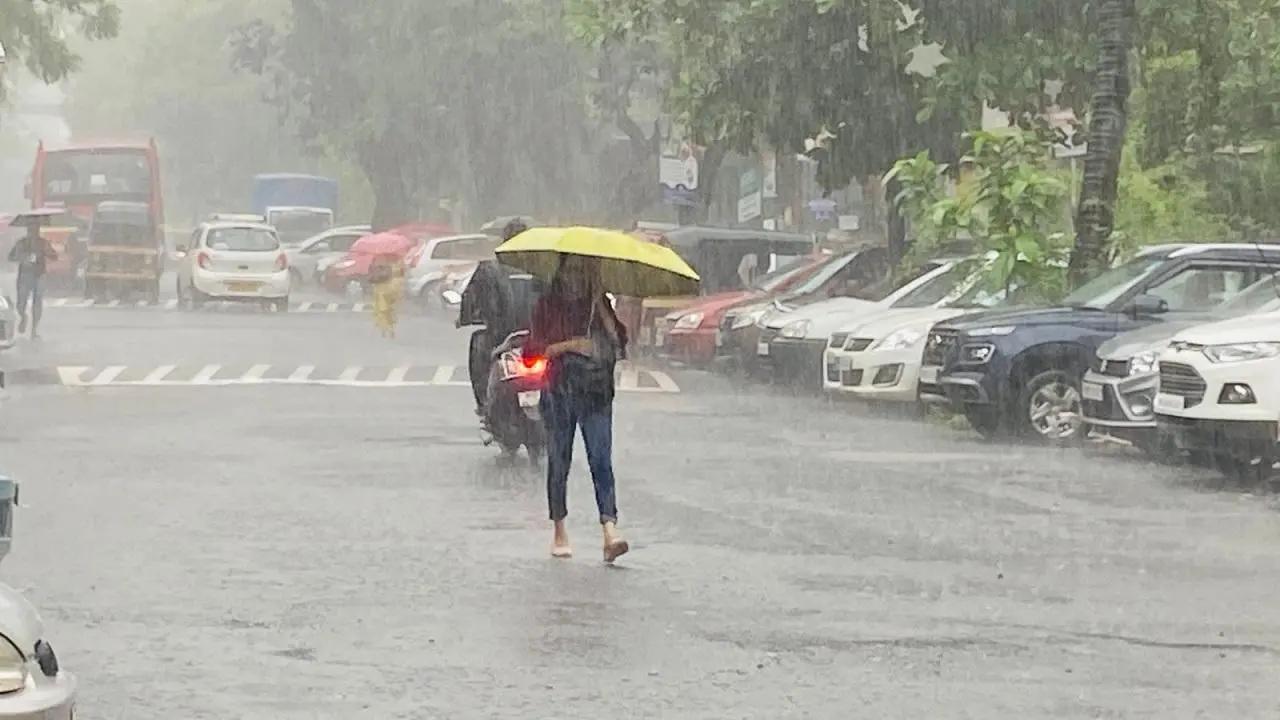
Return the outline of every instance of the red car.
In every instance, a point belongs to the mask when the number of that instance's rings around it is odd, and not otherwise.
[[[451,235],[454,230],[444,226],[417,223],[404,225],[361,238],[343,257],[326,268],[321,277],[322,285],[332,292],[342,292],[354,282],[362,288],[367,285],[369,273],[374,259],[380,255],[395,254],[409,267],[414,267],[421,255],[421,250],[425,242],[435,237]],[[379,244],[380,252],[372,253],[361,250],[369,240],[383,240]],[[384,252],[392,238],[399,238],[402,242],[396,243],[395,253]]]
[[[741,304],[784,293],[816,272],[829,257],[823,253],[805,257],[759,278],[749,289],[724,292],[702,298],[696,303],[669,314],[659,323],[658,336],[659,352],[667,357],[691,364],[711,364],[716,357],[718,328],[726,312]]]

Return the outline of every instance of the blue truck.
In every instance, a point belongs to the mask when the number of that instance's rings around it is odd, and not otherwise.
[[[338,205],[338,182],[331,178],[304,174],[286,173],[258,174],[253,180],[251,203],[254,213],[262,216],[276,229],[284,245],[296,245],[310,237],[333,227]]]

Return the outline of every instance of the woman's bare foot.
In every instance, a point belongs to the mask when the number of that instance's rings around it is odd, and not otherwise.
[[[563,520],[554,522],[553,544],[551,553],[553,557],[564,559],[571,558],[573,554],[565,525]]]
[[[629,545],[626,540],[621,537],[614,522],[607,522],[602,524],[604,544],[603,553],[605,563],[613,563],[617,558],[625,554],[629,551]]]

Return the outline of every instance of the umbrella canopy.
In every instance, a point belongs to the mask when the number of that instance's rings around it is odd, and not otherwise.
[[[410,238],[395,232],[383,232],[364,236],[358,239],[352,246],[350,250],[352,254],[405,256],[416,246],[417,242]]]
[[[545,281],[553,279],[560,265],[562,254],[578,255],[599,259],[603,289],[614,294],[633,297],[676,296],[697,294],[699,275],[671,249],[622,232],[583,227],[563,228],[533,228],[513,238],[495,250],[504,264],[525,270]]]
[[[52,224],[52,219],[63,215],[66,215],[68,211],[64,208],[41,208],[21,212],[15,215],[10,219],[8,224],[12,226],[22,226]]]

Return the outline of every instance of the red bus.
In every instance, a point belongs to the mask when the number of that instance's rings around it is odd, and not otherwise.
[[[66,207],[71,222],[46,229],[45,234],[58,254],[58,260],[49,264],[50,280],[71,284],[76,283],[78,270],[85,256],[85,234],[98,203],[105,201],[127,201],[147,203],[159,241],[163,243],[164,215],[159,162],[155,140],[147,142],[109,142],[81,143],[50,149],[41,142],[38,146],[27,193],[33,208]]]

